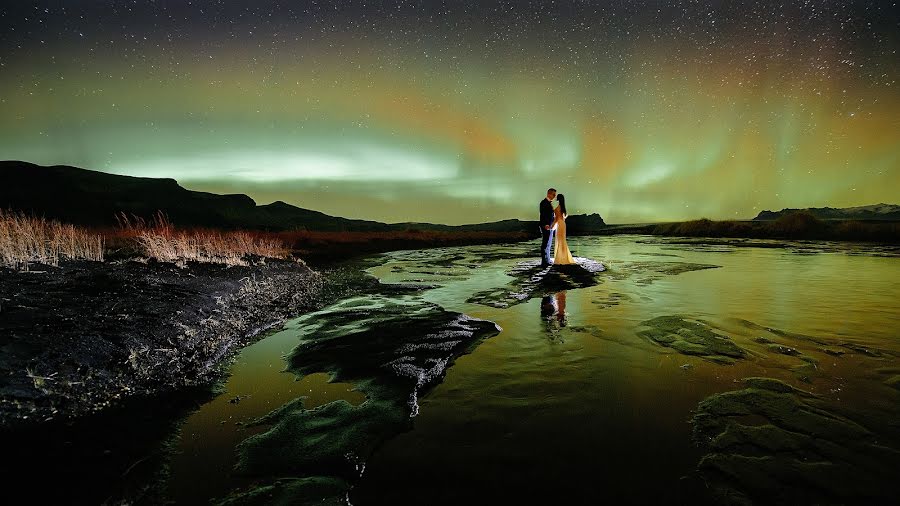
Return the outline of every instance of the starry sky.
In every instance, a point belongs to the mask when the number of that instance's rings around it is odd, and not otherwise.
[[[0,5],[0,158],[79,166],[120,174],[175,178],[186,188],[223,193],[246,193],[262,204],[278,200],[340,216],[388,221],[424,221],[455,224],[514,218],[536,219],[537,205],[549,185],[566,194],[570,213],[599,213],[610,223],[754,217],[761,209],[896,203],[900,182],[900,7],[891,0],[703,1],[694,0],[528,1],[371,1],[24,1]]]

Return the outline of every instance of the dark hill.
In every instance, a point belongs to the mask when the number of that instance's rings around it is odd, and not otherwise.
[[[116,224],[115,215],[120,212],[145,218],[151,217],[158,211],[164,212],[174,224],[186,227],[208,227],[280,230],[309,227],[318,230],[387,230],[386,224],[332,217],[319,212],[302,209],[280,202],[258,207],[251,197],[242,194],[222,195],[188,190],[180,186],[175,180],[124,176],[65,166],[41,166],[24,162],[0,162],[0,208],[18,210],[70,223],[93,226],[108,226]]]
[[[787,208],[780,211],[772,211],[766,210],[759,213],[753,220],[756,221],[767,221],[776,220],[781,217],[788,214],[800,211],[806,212],[819,219],[824,220],[882,220],[895,221],[900,220],[900,205],[882,204],[844,208],[833,208],[829,207],[817,208],[797,209]]]
[[[79,225],[96,226],[116,226],[116,215],[121,212],[147,219],[162,211],[176,226],[267,230],[360,231],[369,232],[406,230],[520,232],[537,233],[537,223],[512,219],[488,223],[455,226],[420,223],[387,224],[375,221],[347,219],[301,208],[279,201],[259,206],[249,196],[241,194],[221,195],[184,189],[173,179],[146,178],[118,175],[67,166],[42,166],[20,161],[0,161],[0,209],[11,209]],[[590,234],[603,228],[605,224],[599,214],[569,216],[568,225],[570,234]]]

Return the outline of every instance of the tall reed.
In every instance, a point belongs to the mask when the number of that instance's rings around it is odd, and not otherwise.
[[[28,270],[29,264],[39,263],[57,266],[61,259],[76,259],[96,261],[103,261],[104,243],[102,236],[71,225],[14,212],[0,210],[0,266],[21,270]]]
[[[145,256],[159,261],[180,263],[188,261],[219,263],[230,265],[246,265],[249,257],[274,258],[284,258],[287,253],[281,240],[274,237],[242,231],[224,231],[201,229],[176,229],[164,214],[159,212],[149,221],[121,214],[118,217],[121,233],[135,238]]]

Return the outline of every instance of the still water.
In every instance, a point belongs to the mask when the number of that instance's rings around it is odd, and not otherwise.
[[[342,500],[361,505],[415,500],[426,504],[479,503],[488,498],[521,502],[547,495],[571,503],[679,503],[685,500],[683,478],[695,470],[704,452],[693,442],[691,418],[699,402],[713,394],[738,389],[744,377],[771,377],[813,394],[874,431],[882,440],[897,442],[898,391],[896,381],[900,343],[900,267],[896,250],[826,243],[786,243],[731,241],[702,244],[643,236],[571,238],[572,254],[602,262],[607,269],[596,275],[594,286],[556,291],[543,289],[539,281],[523,294],[514,268],[536,254],[536,243],[404,251],[383,255],[366,271],[384,283],[421,284],[430,288],[402,296],[497,324],[502,330],[457,359],[438,383],[420,398],[411,429],[380,442]],[[266,480],[234,472],[236,444],[269,428],[245,425],[301,395],[308,410],[341,399],[357,407],[367,396],[351,383],[329,382],[329,370],[302,376],[286,371],[285,357],[317,328],[307,315],[289,323],[285,329],[242,351],[221,394],[186,420],[170,464],[169,495],[177,504],[208,501]],[[742,350],[742,357],[732,360],[665,345],[646,337],[652,320],[667,316],[727,337]],[[300,476],[319,474],[305,468]]]

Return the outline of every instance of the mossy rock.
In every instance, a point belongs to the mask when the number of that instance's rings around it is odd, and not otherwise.
[[[728,337],[714,332],[710,327],[703,323],[686,319],[680,316],[663,316],[642,322],[642,326],[648,328],[638,331],[638,335],[646,338],[659,345],[673,349],[683,354],[697,356],[721,364],[730,364],[736,359],[744,359],[747,353]]]
[[[803,362],[790,368],[798,379],[806,383],[812,383],[815,378],[821,376],[818,365],[818,360],[809,356],[800,354],[798,358]]]
[[[791,356],[798,356],[802,353],[794,348],[788,346],[775,343],[772,343],[767,346],[768,350],[774,353]]]
[[[331,373],[333,381],[348,382],[368,382],[378,387],[380,392],[404,391],[414,405],[416,392],[439,382],[448,367],[457,356],[467,353],[483,339],[497,334],[500,329],[493,322],[471,318],[465,315],[444,310],[440,306],[413,298],[389,298],[376,295],[360,298],[366,300],[364,305],[352,299],[338,304],[302,319],[298,326],[305,335],[304,339],[292,352],[288,360],[288,369],[301,376],[323,371]]]
[[[887,445],[884,439],[858,423],[828,409],[824,400],[778,380],[766,378],[747,378],[744,389],[713,395],[700,402],[692,421],[695,441],[708,452],[699,461],[698,472],[706,482],[716,502],[722,504],[877,504],[890,502],[900,492],[894,474],[900,463],[900,452]]]
[[[885,356],[885,352],[881,350],[874,348],[854,343],[845,343],[840,346],[845,348],[854,352],[874,358],[880,358]]]

